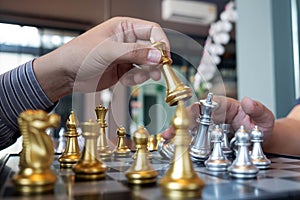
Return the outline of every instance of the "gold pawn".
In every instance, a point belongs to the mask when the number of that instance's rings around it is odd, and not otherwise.
[[[97,119],[97,122],[100,126],[100,135],[97,141],[97,149],[98,153],[102,160],[103,159],[107,159],[111,157],[112,153],[109,146],[107,145],[107,141],[106,130],[107,126],[108,126],[105,119],[108,108],[100,104],[100,105],[95,108],[96,115]]]
[[[101,179],[105,177],[105,173],[107,169],[106,165],[101,162],[98,158],[98,154],[96,145],[97,141],[97,139],[99,136],[99,124],[90,121],[81,124],[82,132],[82,134],[85,140],[85,143],[83,151],[81,158],[78,162],[78,163],[74,165],[73,170],[75,174],[75,178],[77,179],[88,180],[92,180]]]
[[[171,66],[172,62],[172,61],[168,56],[165,50],[165,43],[163,42],[153,42],[153,47],[157,48],[161,53],[161,62],[160,69],[165,79],[166,85],[166,96],[165,101],[171,106],[177,105],[178,102],[182,100],[183,101],[188,99],[192,97],[192,89],[189,87],[184,85],[179,79],[176,75]]]
[[[138,130],[135,132],[143,132],[143,134],[147,135],[148,139],[149,137],[149,133],[147,129],[143,126],[139,126]],[[151,160],[153,157],[153,155],[149,152],[148,147],[148,140],[147,138],[147,143],[146,150],[148,155],[148,159]],[[136,151],[134,155],[133,153],[132,159],[134,159],[135,160],[137,155],[138,149],[142,147],[138,144],[136,144]],[[135,133],[133,136],[133,140],[135,140]]]
[[[149,136],[148,145],[148,149],[149,151],[153,151],[157,150],[156,147],[156,140],[155,135],[151,135]]]
[[[125,174],[130,184],[137,184],[135,185],[148,184],[154,183],[156,182],[156,178],[158,174],[154,169],[151,164],[148,158],[149,153],[147,149],[148,136],[147,132],[144,131],[144,128],[141,128],[134,132],[134,136],[133,138],[136,145],[137,146],[136,157],[132,165]]]
[[[58,160],[60,163],[60,167],[65,168],[70,168],[75,164],[77,163],[80,158],[81,154],[80,149],[78,143],[78,139],[77,139],[79,135],[77,131],[78,121],[78,120],[75,115],[74,111],[71,111],[71,113],[68,118],[66,123],[67,129],[67,130],[64,136],[67,137],[67,143],[65,151],[62,154],[58,159]]]
[[[126,135],[126,131],[124,127],[119,127],[116,132],[118,137],[118,142],[117,146],[113,152],[116,157],[127,157],[129,156],[131,151],[127,146],[124,139]]]
[[[156,142],[157,140],[155,150],[158,150],[158,147],[160,142],[164,142],[165,141],[163,137],[162,138],[162,133],[158,133],[156,136]]]
[[[175,115],[172,120],[173,125],[175,129],[175,136],[174,141],[175,147],[173,159],[169,169],[161,179],[159,184],[161,188],[164,195],[168,197],[175,198],[192,198],[201,196],[201,191],[205,184],[203,180],[199,178],[197,174],[194,170],[193,165],[190,158],[189,151],[189,144],[191,139],[188,133],[189,121],[187,112],[184,107],[182,102],[179,102]]]

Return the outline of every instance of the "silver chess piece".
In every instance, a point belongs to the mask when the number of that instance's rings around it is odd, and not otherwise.
[[[191,158],[193,162],[205,161],[209,156],[211,150],[210,145],[209,137],[208,133],[209,127],[210,126],[212,122],[211,117],[213,110],[217,107],[217,103],[212,100],[213,98],[213,94],[209,93],[206,99],[200,100],[201,111],[202,115],[200,117],[200,124],[199,129],[192,142],[190,152]]]
[[[158,144],[158,152],[163,158],[171,160],[173,157],[175,147],[174,142],[174,138],[171,139],[163,141],[160,141]]]
[[[254,178],[256,177],[259,170],[252,162],[249,153],[250,140],[250,136],[246,131],[242,125],[239,130],[235,133],[235,137],[236,141],[235,142],[238,147],[237,155],[231,166],[228,169],[230,176],[234,177],[235,178]]]
[[[231,163],[224,154],[222,149],[221,144],[223,136],[222,130],[219,125],[216,125],[214,129],[211,133],[211,141],[213,144],[213,150],[211,154],[207,160],[205,161],[205,165],[208,170],[213,171],[219,172],[220,171],[227,171],[227,169]]]
[[[223,135],[222,144],[221,142],[223,152],[225,155],[229,155],[232,154],[232,149],[230,147],[228,139],[228,135],[230,132],[230,128],[231,128],[230,124],[222,124],[220,125],[222,130],[223,130]]]
[[[261,145],[263,141],[263,132],[259,130],[258,126],[256,126],[252,129],[251,134],[251,141],[253,144],[253,146],[251,154],[251,158],[254,165],[260,169],[266,169],[270,167],[271,162],[264,154]]]

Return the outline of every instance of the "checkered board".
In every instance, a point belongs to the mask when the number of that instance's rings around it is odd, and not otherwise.
[[[127,158],[114,158],[110,160],[104,161],[108,167],[105,179],[97,181],[86,181],[84,182],[74,181],[74,173],[69,169],[60,169],[57,159],[60,155],[56,155],[53,164],[53,169],[57,175],[58,179],[54,192],[47,194],[35,195],[29,197],[16,193],[13,185],[11,179],[18,170],[19,159],[18,155],[12,155],[2,158],[0,165],[0,199],[28,199],[32,200],[37,199],[57,199],[61,200],[70,199],[113,199],[117,200],[122,199],[137,199],[141,200],[160,199],[167,199],[162,193],[157,183],[156,184],[143,187],[139,187],[128,185],[125,173],[129,168],[133,161],[131,157]],[[200,177],[205,181],[206,185],[202,191],[202,195],[201,199],[220,199],[224,200],[229,199],[300,199],[300,157],[283,156],[275,155],[267,155],[272,162],[270,168],[265,170],[260,170],[256,179],[234,179],[229,176],[228,172],[216,173],[208,171],[202,164],[195,164],[194,168]],[[170,161],[162,159],[157,152],[153,152],[152,166],[159,172],[158,181],[161,178],[169,167]]]

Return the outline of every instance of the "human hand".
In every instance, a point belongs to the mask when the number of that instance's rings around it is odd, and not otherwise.
[[[160,52],[155,48],[151,46],[150,38],[154,41],[161,41],[166,43],[166,51],[169,52],[170,48],[169,42],[163,30],[158,24],[151,22],[138,19],[123,17],[116,17],[104,22],[75,38],[68,43],[43,57],[39,58],[34,61],[34,66],[36,75],[44,90],[52,101],[56,101],[64,95],[73,91],[90,92],[98,91],[109,87],[113,85],[122,78],[122,83],[128,85],[132,85],[144,82],[149,78],[156,80],[160,80],[160,70],[156,67],[159,63],[161,58]],[[72,91],[65,91],[60,96],[57,90],[53,93],[48,92],[47,83],[44,79],[48,79],[55,69],[58,71],[55,76],[51,77],[58,81],[69,80],[61,87],[69,86]],[[133,63],[140,65],[142,69],[133,68]],[[56,85],[56,80],[51,82]],[[49,74],[44,78],[43,74]],[[46,90],[44,89],[46,84]]]
[[[235,132],[242,124],[247,130],[251,130],[256,124],[264,134],[264,139],[269,140],[267,139],[271,136],[275,121],[273,113],[267,108],[259,102],[246,97],[241,100],[241,102],[231,98],[216,96],[214,96],[214,101],[218,103],[218,108],[214,112],[212,117],[215,124],[224,123],[224,122],[230,124]],[[196,120],[199,116],[200,106],[198,102],[197,102],[187,107],[191,120],[191,124],[190,129],[195,128],[198,124]],[[163,136],[166,140],[172,138],[174,134],[174,130],[173,126],[171,126],[163,132]]]

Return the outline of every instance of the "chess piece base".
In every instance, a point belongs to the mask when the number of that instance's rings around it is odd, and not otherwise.
[[[227,160],[211,160],[207,162],[205,162],[206,168],[210,171],[219,172],[223,171],[227,171],[228,166],[229,168],[230,162]]]
[[[231,176],[235,178],[243,178],[247,179],[250,178],[256,178],[258,172],[258,168],[253,165],[254,166],[249,166],[247,167],[243,166],[239,167],[239,166],[232,167],[232,166],[228,168],[229,174]]]
[[[29,175],[20,174],[15,176],[12,181],[16,187],[16,190],[21,193],[28,194],[45,193],[51,191],[53,191],[55,183],[57,179],[55,175],[53,174],[51,170],[47,170],[42,173],[33,173]],[[30,170],[32,169],[27,169]]]
[[[100,162],[98,163],[79,163],[73,167],[73,171],[75,172],[75,178],[77,179],[90,180],[94,180],[101,179],[105,177],[105,173],[107,169],[106,165],[105,165]]]
[[[80,156],[80,154],[68,155],[66,155],[62,154],[62,155],[58,160],[60,163],[60,167],[63,168],[70,168],[74,166],[74,164],[76,164],[80,159],[81,154]]]
[[[147,170],[149,171],[145,171],[127,172],[126,174],[127,180],[128,178],[128,183],[133,184],[138,184],[136,185],[145,184],[149,184],[154,183],[156,182],[156,178],[158,174],[155,170]]]
[[[262,169],[268,169],[270,167],[270,163],[271,163],[269,159],[261,158],[253,159],[252,157],[252,162],[257,168]]]
[[[165,101],[171,106],[178,105],[176,104],[180,101],[184,101],[192,97],[192,92],[191,88],[188,87],[182,84],[175,89],[177,90],[169,91],[169,92],[166,97]]]

